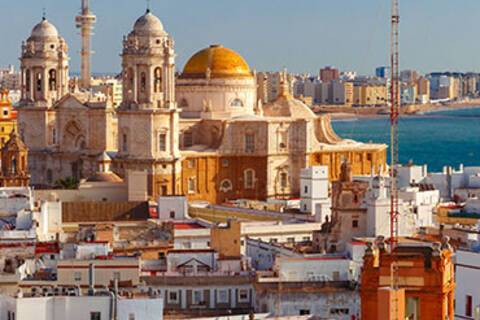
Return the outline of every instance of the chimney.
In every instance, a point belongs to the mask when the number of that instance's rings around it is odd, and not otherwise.
[[[95,284],[95,277],[94,272],[95,274],[95,268],[93,263],[90,263],[89,266],[89,275],[88,273],[89,285],[88,294],[89,296],[93,296],[95,292],[94,288]]]

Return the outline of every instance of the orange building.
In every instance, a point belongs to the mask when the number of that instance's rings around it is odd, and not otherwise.
[[[391,302],[390,306],[401,309],[394,314],[405,314],[406,319],[419,320],[437,320],[454,319],[454,291],[455,287],[454,272],[454,265],[452,261],[453,252],[447,241],[432,244],[419,242],[400,242],[393,254],[386,251],[384,241],[379,241],[376,246],[369,244],[364,257],[364,263],[361,278],[361,312],[363,320],[400,319],[391,315],[391,309],[380,307],[381,303],[388,303],[392,296],[398,296],[406,301],[402,304]],[[385,296],[385,288],[392,287],[392,282],[396,283],[399,289],[393,291]],[[392,281],[392,264],[397,266],[396,279]]]

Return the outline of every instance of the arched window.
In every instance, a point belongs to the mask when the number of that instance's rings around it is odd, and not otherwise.
[[[154,92],[157,93],[161,92],[162,76],[162,70],[160,67],[156,67],[154,71]]]
[[[41,92],[42,88],[42,77],[41,73],[37,73],[36,76],[36,90],[39,92]]]
[[[12,157],[11,166],[11,172],[14,176],[17,172],[17,160],[15,156]]]
[[[280,172],[280,184],[281,188],[287,188],[288,186],[288,174],[286,172],[282,172],[281,174]]]
[[[196,193],[196,188],[197,190],[196,183],[196,177],[189,177],[188,180],[188,193]]]
[[[134,72],[132,68],[129,68],[127,72],[127,76],[128,84],[131,86],[129,87],[133,87],[134,83]]]
[[[52,91],[56,90],[57,84],[57,74],[55,69],[51,69],[49,72],[49,81],[48,79],[49,86],[49,90]]]
[[[232,190],[233,188],[232,182],[228,179],[225,179],[221,182],[220,187],[220,191],[223,192],[228,192]]]
[[[231,107],[243,107],[244,105],[242,100],[237,98],[235,99],[231,102]]]
[[[26,92],[30,92],[31,80],[31,73],[29,69],[27,69],[25,73],[25,80]]]
[[[146,73],[144,72],[142,72],[140,78],[141,78],[141,82],[140,87],[141,92],[145,92],[146,90],[146,84],[147,82],[146,77]]]
[[[167,149],[167,134],[164,132],[163,132],[159,134],[159,139],[158,144],[160,153],[161,152],[165,152]]]
[[[128,137],[126,133],[123,133],[122,136],[122,151],[124,152],[128,152]]]
[[[245,189],[252,189],[254,188],[255,180],[255,171],[252,169],[248,169],[244,171],[244,185]]]

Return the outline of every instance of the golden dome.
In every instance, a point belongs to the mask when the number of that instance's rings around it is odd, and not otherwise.
[[[251,78],[253,76],[247,63],[239,54],[232,50],[219,45],[213,45],[194,54],[185,65],[181,78],[193,78],[197,79],[214,78]]]

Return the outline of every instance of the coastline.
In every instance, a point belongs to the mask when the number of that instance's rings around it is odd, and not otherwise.
[[[353,121],[357,119],[369,119],[384,118],[388,117],[389,110],[386,106],[380,107],[358,107],[323,105],[311,107],[316,114],[322,115],[323,114],[329,114],[332,120],[336,120]],[[480,108],[480,98],[478,99],[473,99],[466,101],[462,101],[446,103],[432,103],[421,105],[411,105],[402,107],[401,114],[403,116],[419,116],[435,112],[440,112],[454,110],[471,109]]]

